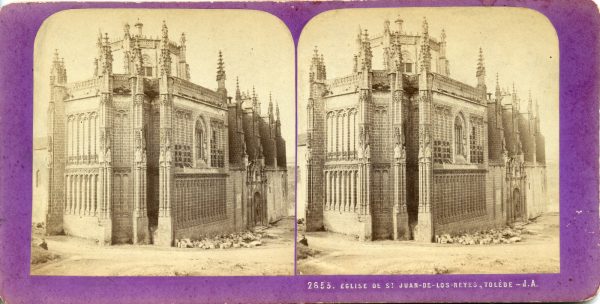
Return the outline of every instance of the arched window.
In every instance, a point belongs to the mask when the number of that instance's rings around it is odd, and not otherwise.
[[[200,120],[197,120],[195,126],[195,157],[197,161],[204,161],[205,159],[205,133],[204,129]]]
[[[465,155],[465,138],[464,123],[460,116],[457,116],[455,120],[454,131],[455,129],[455,155],[460,156],[464,157]]]

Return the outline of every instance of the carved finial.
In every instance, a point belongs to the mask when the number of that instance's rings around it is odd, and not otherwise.
[[[279,121],[280,121],[280,114],[278,102],[276,102],[276,120]],[[537,105],[537,102],[536,103]]]
[[[384,32],[385,32],[389,33],[390,31],[390,23],[389,19],[386,19],[384,22]]]
[[[427,20],[424,16],[422,26],[421,52],[420,56],[421,64],[421,71],[428,73],[431,67],[431,59],[430,44],[428,32],[428,25]]]
[[[445,42],[446,40],[446,34],[444,29],[442,29],[441,34],[441,42]]]
[[[143,33],[142,28],[143,30],[143,25],[138,17],[137,21],[134,26],[136,27],[138,32],[137,35],[138,36],[142,36]]]
[[[185,45],[186,41],[186,37],[184,32],[182,32],[180,39],[180,43],[182,46]]]
[[[398,15],[395,21],[398,33],[399,34],[403,34],[403,21],[400,16],[401,15]]]

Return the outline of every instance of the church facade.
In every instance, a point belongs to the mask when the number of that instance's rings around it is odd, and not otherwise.
[[[450,65],[446,53],[447,44],[444,30],[438,39],[429,36],[428,22],[424,19],[421,33],[416,35],[403,32],[403,22],[399,17],[393,26],[385,20],[382,34],[370,37],[367,31],[359,30],[355,39],[354,66],[350,75],[334,78],[327,78],[325,60],[315,47],[309,74],[310,92],[307,108],[306,169],[306,231],[325,230],[353,235],[361,239],[411,239],[432,243],[437,235],[498,227],[537,216],[543,212],[546,193],[546,178],[544,138],[540,131],[537,102],[534,110],[531,95],[527,101],[527,111],[521,112],[521,99],[516,92],[501,89],[497,82],[495,92],[489,94],[485,83],[486,72],[481,48],[476,71],[477,86],[472,86],[450,78]],[[383,70],[375,70],[372,65],[374,48],[382,48]]]
[[[47,234],[60,233],[94,239],[103,244],[128,243],[149,243],[171,247],[176,238],[195,238],[244,230],[277,220],[287,215],[287,177],[285,143],[281,135],[279,108],[269,99],[268,115],[261,115],[260,102],[255,92],[242,94],[238,83],[234,97],[229,97],[225,84],[226,74],[222,56],[219,51],[216,77],[217,89],[211,90],[190,81],[189,65],[186,61],[186,38],[182,33],[178,43],[170,41],[167,25],[163,22],[161,36],[154,38],[143,34],[143,24],[138,21],[133,31],[127,24],[119,39],[109,40],[107,35],[100,34],[97,41],[97,55],[94,61],[93,77],[83,81],[68,83],[65,63],[55,54],[50,78],[51,96],[48,107],[47,182],[48,196],[46,218]],[[112,67],[122,65],[122,73],[116,73]]]

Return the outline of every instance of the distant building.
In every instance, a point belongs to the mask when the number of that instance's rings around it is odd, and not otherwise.
[[[279,109],[269,100],[268,113],[261,116],[260,103],[256,93],[242,93],[238,84],[234,97],[229,97],[225,85],[226,74],[222,57],[219,52],[216,80],[218,89],[214,91],[190,82],[189,66],[186,61],[186,38],[182,33],[178,44],[169,39],[167,26],[163,22],[161,38],[146,37],[142,32],[143,26],[139,21],[135,25],[136,33],[131,33],[129,25],[125,25],[121,38],[110,42],[107,35],[98,37],[93,77],[84,81],[68,83],[65,64],[55,53],[50,80],[51,94],[48,109],[47,167],[42,175],[47,174],[47,234],[61,233],[96,239],[105,244],[132,242],[171,246],[176,238],[193,238],[242,230],[276,220],[287,214],[287,177],[285,141],[281,136]],[[113,58],[120,58],[124,73],[113,73]]]
[[[358,236],[362,239],[414,239],[431,243],[436,235],[500,226],[539,215],[545,209],[546,181],[544,136],[540,133],[537,105],[534,111],[531,97],[527,100],[528,112],[520,112],[521,100],[514,89],[512,93],[501,90],[498,83],[494,94],[488,94],[485,82],[486,72],[481,49],[476,70],[477,86],[472,86],[450,78],[450,63],[446,55],[446,36],[443,30],[438,40],[429,36],[427,20],[423,21],[421,35],[408,35],[403,30],[403,21],[398,19],[394,28],[385,20],[382,35],[370,37],[365,29],[357,34],[352,73],[343,77],[327,78],[324,57],[315,49],[310,69],[310,95],[307,106],[306,170],[298,175],[305,175],[307,231],[324,229]],[[383,48],[384,70],[372,69],[372,48]],[[351,50],[340,50],[341,54],[349,55]]]

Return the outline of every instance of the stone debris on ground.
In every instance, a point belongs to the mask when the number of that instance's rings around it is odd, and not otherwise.
[[[435,242],[442,244],[478,245],[500,244],[521,242],[522,240],[521,234],[532,234],[524,228],[525,224],[516,224],[511,227],[507,227],[503,228],[486,230],[473,233],[463,233],[456,235],[444,234],[435,236]]]
[[[251,248],[264,245],[262,239],[266,237],[271,239],[275,237],[267,234],[262,228],[258,232],[255,228],[254,232],[249,231],[238,233],[218,235],[211,238],[205,238],[197,240],[193,240],[189,238],[177,239],[175,241],[175,246],[179,248],[190,248],[213,249],[245,248]]]

